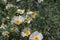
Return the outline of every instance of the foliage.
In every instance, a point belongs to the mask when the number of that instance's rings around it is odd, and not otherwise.
[[[15,1],[17,0],[8,0],[8,2],[6,3],[2,0],[0,2],[0,25],[1,25],[3,21],[5,25],[6,23],[8,27],[3,31],[8,30],[10,32],[9,37],[6,37],[2,36],[2,31],[4,30],[0,29],[0,39],[3,40],[29,40],[29,37],[24,37],[24,38],[20,35],[22,34],[20,34],[24,27],[28,27],[32,30],[30,31],[33,32],[37,30],[38,31],[42,33],[43,35],[43,40],[60,40],[60,1],[59,3],[60,0],[45,0],[43,1],[44,2],[38,3],[38,1],[34,0],[22,0],[18,2]],[[32,20],[30,24],[25,23],[18,25],[14,24],[13,26],[11,23],[11,19],[14,17],[12,16],[16,16],[21,15],[16,13],[17,9],[17,7],[21,9],[25,9],[25,14],[27,11],[27,9],[31,9],[29,10],[33,11],[37,13],[37,15],[33,20],[33,22]],[[17,27],[19,30],[18,34],[16,33],[11,33],[10,30],[12,29],[9,29],[13,27]],[[12,3],[15,7],[12,7],[6,10],[6,8],[5,10],[6,6],[8,3]],[[9,19],[7,19],[7,16],[11,18]],[[25,15],[24,13],[23,17]]]

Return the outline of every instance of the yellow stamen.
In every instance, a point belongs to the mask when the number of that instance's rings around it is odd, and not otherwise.
[[[19,13],[22,14],[22,10],[20,10]]]
[[[33,18],[37,15],[33,12],[31,16]]]
[[[39,37],[38,36],[34,36],[33,40],[39,40]]]
[[[16,24],[19,24],[17,25],[21,24],[21,20],[17,19],[16,22]]]
[[[25,31],[26,36],[30,35],[30,31],[26,30],[28,31]]]

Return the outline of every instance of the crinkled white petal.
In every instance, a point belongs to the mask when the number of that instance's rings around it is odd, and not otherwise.
[[[23,22],[24,21],[24,17],[23,16],[19,16],[19,19]]]
[[[41,40],[43,39],[43,36],[40,32],[39,35],[37,36],[39,36]]]
[[[23,32],[27,30],[31,31],[30,30],[30,28],[27,28],[27,27],[23,29]]]
[[[26,36],[24,32],[21,32],[21,36],[24,37]]]
[[[15,23],[15,22],[18,17],[19,16],[14,16],[11,21],[11,23]]]

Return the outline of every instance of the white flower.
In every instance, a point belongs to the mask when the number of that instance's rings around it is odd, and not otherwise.
[[[16,0],[18,2],[22,0]]]
[[[11,21],[11,23],[14,23],[19,25],[20,24],[23,22],[24,22],[24,17],[22,16],[14,16]]]
[[[6,7],[6,9],[9,9],[10,8],[15,6],[12,4],[7,4]]]
[[[28,14],[27,15],[31,17],[31,18],[35,18],[36,14],[35,12],[30,11],[26,13]]]
[[[3,36],[7,36],[8,38],[9,32],[7,31],[3,31],[2,34]]]
[[[8,26],[7,25],[6,26],[3,22],[0,27],[1,30],[1,28],[4,29]]]
[[[37,31],[36,31],[30,35],[29,40],[42,40],[43,39],[43,35]]]
[[[24,28],[24,29],[21,33],[22,38],[23,37],[27,36],[27,38],[30,34],[30,28]]]
[[[39,3],[43,2],[43,0],[38,0],[38,4]]]
[[[22,14],[23,14],[25,10],[19,9],[17,9],[17,13]]]
[[[25,20],[26,23],[30,23],[32,20],[32,18],[31,18],[26,15]]]

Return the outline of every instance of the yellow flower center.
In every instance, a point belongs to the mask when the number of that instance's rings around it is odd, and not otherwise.
[[[17,19],[16,22],[16,24],[19,24],[17,25],[21,24],[21,20]]]
[[[6,36],[10,33],[7,31],[5,31],[4,34]]]
[[[33,40],[39,40],[39,37],[38,36],[34,36]]]
[[[33,12],[31,16],[33,18],[37,15]]]
[[[19,13],[22,14],[22,10],[20,10]]]
[[[6,24],[2,23],[1,26],[4,27],[5,25]]]
[[[25,31],[26,36],[30,35],[30,31],[26,30],[28,31]]]

